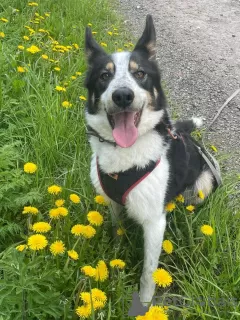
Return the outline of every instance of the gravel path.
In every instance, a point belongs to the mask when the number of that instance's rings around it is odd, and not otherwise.
[[[120,9],[126,19],[125,23],[136,37],[140,36],[143,29],[146,13],[153,14],[158,40],[158,58],[163,80],[166,84],[170,99],[169,104],[183,118],[194,116],[201,116],[206,118],[207,124],[211,122],[218,110],[229,96],[240,87],[240,0],[146,0],[118,0]],[[240,170],[240,93],[227,106],[213,125],[212,131],[207,135],[211,142],[218,148],[221,155],[223,167],[227,170],[233,167]]]

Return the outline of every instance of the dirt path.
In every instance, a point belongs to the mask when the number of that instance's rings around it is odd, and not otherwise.
[[[176,108],[178,114],[183,118],[193,116],[203,116],[209,124],[217,111],[229,96],[240,87],[240,0],[169,0],[118,0],[120,9],[126,20],[126,24],[136,37],[141,34],[146,14],[152,13],[155,23],[158,41],[158,58],[163,80],[164,80],[171,99],[170,106]],[[223,159],[222,164],[226,170],[233,167],[240,170],[240,94],[229,103],[213,126],[213,131],[208,135],[210,140],[219,150],[221,154],[225,154],[230,159]]]

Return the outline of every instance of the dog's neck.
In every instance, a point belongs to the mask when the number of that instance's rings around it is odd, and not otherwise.
[[[125,171],[135,166],[140,168],[144,168],[150,161],[156,161],[165,156],[168,148],[168,145],[165,143],[164,138],[155,130],[153,129],[145,134],[139,137],[135,143],[131,147],[127,148],[122,148],[118,146],[114,147],[114,146],[106,142],[100,142],[97,137],[90,137],[90,141],[91,147],[94,153],[98,158],[99,164],[102,170],[107,173]]]

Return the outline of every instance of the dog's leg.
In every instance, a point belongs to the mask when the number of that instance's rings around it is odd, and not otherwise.
[[[140,299],[142,303],[147,304],[152,300],[155,290],[155,284],[152,278],[152,274],[158,267],[159,258],[161,251],[162,243],[165,229],[166,225],[166,215],[164,211],[160,216],[158,213],[157,217],[150,221],[145,221],[143,225],[144,235],[144,262],[143,271],[140,282]]]

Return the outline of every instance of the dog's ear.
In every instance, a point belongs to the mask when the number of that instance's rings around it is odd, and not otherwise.
[[[151,60],[155,59],[156,57],[156,34],[154,25],[153,20],[151,15],[147,15],[146,19],[146,23],[145,28],[142,35],[138,41],[134,49],[134,50],[138,50],[145,51],[148,55],[148,59]]]
[[[88,27],[86,27],[85,38],[85,52],[89,65],[93,61],[96,56],[102,55],[106,55],[105,51],[102,48],[95,40],[92,35],[91,29]]]

